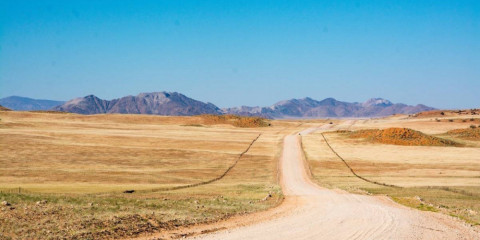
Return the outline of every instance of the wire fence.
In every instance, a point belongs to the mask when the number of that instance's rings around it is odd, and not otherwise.
[[[357,174],[351,166],[334,150],[327,140],[323,133],[321,133],[321,134],[327,145],[331,150],[346,166],[351,172],[353,175],[360,179],[373,184],[390,187],[399,188],[403,188],[401,187],[396,185],[383,183],[371,180],[361,176]]]
[[[24,188],[19,187],[17,188],[12,188],[0,189],[0,193],[16,193],[20,194],[25,193],[35,193],[31,191]]]
[[[164,191],[168,191],[177,190],[195,187],[204,185],[212,183],[222,179],[236,166],[239,161],[250,149],[255,142],[259,139],[262,134],[260,132],[249,144],[247,148],[242,152],[239,155],[233,163],[220,175],[211,179],[204,181],[196,183],[190,184],[171,187],[164,187],[136,190],[112,191],[105,192],[101,192],[82,194],[83,195],[88,195],[92,196],[106,194],[131,193],[147,193]],[[39,194],[60,195],[64,195],[67,193],[45,193],[41,192],[33,191],[20,187],[16,188],[10,188],[0,189],[0,193],[19,194]]]

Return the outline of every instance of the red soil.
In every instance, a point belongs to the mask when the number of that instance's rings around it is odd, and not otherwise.
[[[458,146],[459,144],[453,141],[431,136],[428,135],[421,132],[406,128],[387,128],[389,129],[380,130],[376,129],[372,130],[361,130],[350,133],[349,136],[353,138],[365,138],[370,141],[380,143],[397,145],[420,146]]]

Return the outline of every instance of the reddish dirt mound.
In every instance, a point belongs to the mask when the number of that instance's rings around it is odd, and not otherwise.
[[[263,127],[270,126],[270,124],[266,119],[258,117],[246,117],[234,115],[211,115],[205,114],[207,115],[200,115],[203,120],[204,124],[210,125],[215,124],[230,124],[237,127]]]
[[[373,130],[361,130],[350,133],[349,136],[353,138],[365,138],[373,142],[388,144],[400,145],[417,146],[458,146],[459,144],[453,141],[431,136],[425,134],[421,132],[406,128],[387,128],[389,129],[379,130],[375,129]]]
[[[4,107],[0,105],[0,111],[13,111],[11,109]]]
[[[480,127],[476,127],[474,128],[462,129],[458,129],[452,130],[447,132],[447,134],[452,135],[456,137],[473,140],[480,140]]]

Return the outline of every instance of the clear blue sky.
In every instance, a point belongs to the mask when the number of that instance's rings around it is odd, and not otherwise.
[[[211,102],[221,107],[244,105],[270,105],[279,100],[309,96],[316,99],[331,97],[346,101],[363,101],[371,97],[383,97],[395,102],[411,104],[421,103],[440,108],[463,108],[480,107],[480,1],[440,1],[436,0],[392,1],[205,1],[72,1],[41,1],[0,0],[0,97],[15,95],[46,99],[65,100],[91,94],[107,99],[153,91],[177,91],[199,100]]]

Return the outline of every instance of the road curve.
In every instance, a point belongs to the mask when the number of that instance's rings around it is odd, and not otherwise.
[[[353,194],[322,188],[312,182],[307,173],[300,145],[300,138],[296,135],[289,135],[284,140],[284,146],[281,164],[282,187],[285,195],[285,202],[293,203],[295,207],[285,208],[289,211],[276,217],[250,225],[234,228],[196,237],[196,239],[315,239],[480,239],[480,234],[465,224],[451,217],[431,212],[423,212],[405,207],[395,203],[386,197],[377,197]],[[311,131],[304,131],[303,134],[307,134]]]

